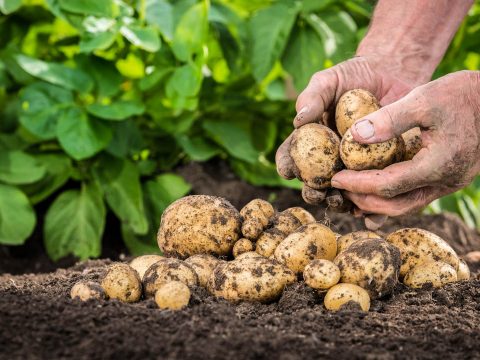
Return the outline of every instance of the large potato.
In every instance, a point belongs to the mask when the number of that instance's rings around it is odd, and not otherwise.
[[[339,153],[340,140],[334,131],[325,126],[315,123],[311,123],[303,126],[293,132],[290,147],[290,155],[296,165],[295,174],[298,179],[302,181],[311,188],[319,190],[324,189],[330,186],[330,181],[334,174],[342,169],[342,164]]]
[[[264,200],[260,199],[254,199],[247,204],[240,210],[240,214],[243,218],[242,229],[242,233],[245,238],[253,240],[257,239],[262,232],[268,225],[271,217],[274,215],[275,211],[270,203]]]
[[[378,298],[386,295],[392,292],[398,281],[400,266],[400,251],[394,246],[382,239],[365,239],[358,241],[342,252],[335,258],[334,262],[339,268],[341,272],[341,282],[355,284],[367,290],[371,298]]]
[[[260,256],[258,257],[246,257],[222,264],[216,267],[210,278],[208,286],[209,291],[215,296],[223,298],[232,301],[242,300],[266,302],[277,299],[281,294],[285,286],[292,283],[296,280],[295,274],[287,268],[275,261]]]
[[[303,277],[306,284],[310,287],[314,289],[323,290],[327,289],[333,286],[339,282],[341,275],[340,268],[332,262],[328,260],[322,259],[316,259],[309,263],[305,268],[303,273]]]
[[[455,269],[458,269],[459,260],[457,255],[448,243],[438,236],[426,230],[415,228],[402,228],[390,234],[386,237],[387,241],[395,246],[400,250],[401,256],[401,261],[400,276],[402,277],[413,268],[421,264],[434,261],[442,261],[450,265]]]
[[[180,199],[171,204],[163,213],[157,238],[159,247],[168,256],[173,256],[184,258],[196,254],[207,253],[219,255],[228,255],[231,251],[234,244],[240,236],[241,224],[241,217],[238,211],[225,199],[218,197],[203,195],[192,195]]]
[[[139,275],[139,278],[142,279],[147,269],[154,263],[158,261],[163,258],[162,256],[158,255],[143,255],[138,257],[137,257],[131,261],[129,265],[135,270],[136,270]]]
[[[198,276],[199,285],[203,287],[207,286],[208,279],[216,266],[223,261],[210,255],[206,254],[198,254],[190,257],[185,260],[185,263],[191,266]]]
[[[343,136],[350,127],[359,119],[373,112],[377,111],[380,107],[380,105],[375,96],[368,91],[361,89],[356,89],[345,92],[340,98],[337,104],[335,114],[335,120],[338,133]]]
[[[422,146],[421,132],[420,128],[416,127],[416,128],[411,129],[401,135],[405,145],[405,150],[404,154],[403,161],[411,160],[420,150]]]
[[[348,307],[352,305],[359,307],[362,311],[368,312],[370,305],[370,298],[368,292],[359,286],[352,284],[341,283],[334,286],[330,288],[325,296],[324,301],[324,305],[328,310],[333,311],[337,311],[345,307]]]
[[[366,230],[359,230],[361,231],[356,231],[340,236],[337,240],[337,254],[341,253],[349,247],[354,243],[360,240],[370,238],[381,238],[381,236],[376,233],[372,231]]]
[[[301,225],[307,225],[305,224],[316,222],[316,220],[314,216],[309,212],[303,208],[301,207],[292,207],[283,211],[282,213],[288,213],[292,215],[298,219],[300,221]]]
[[[272,220],[272,228],[270,229],[275,229],[280,231],[287,235],[293,232],[301,226],[302,224],[298,218],[288,212],[282,212],[275,215]]]
[[[121,263],[113,263],[108,268],[101,282],[101,286],[109,298],[116,299],[121,301],[130,303],[138,301],[140,299],[142,292],[142,285],[138,273],[131,267],[127,264]]]
[[[312,223],[304,225],[288,236],[278,245],[274,253],[275,259],[296,273],[300,273],[304,271],[306,265],[314,259],[322,259],[333,260],[336,254],[337,248],[335,233],[327,227],[319,223]]]
[[[265,230],[262,234],[258,239],[256,243],[256,252],[261,255],[265,257],[269,257],[274,254],[275,250],[280,243],[285,239],[287,235],[283,232],[275,228]]]
[[[405,285],[414,288],[420,288],[427,284],[431,284],[434,287],[441,287],[448,283],[457,281],[457,271],[450,265],[441,261],[434,261],[432,262],[423,263],[411,269],[405,276],[403,281]]]

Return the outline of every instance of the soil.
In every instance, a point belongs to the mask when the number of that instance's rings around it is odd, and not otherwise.
[[[82,262],[72,266],[74,259],[65,259],[56,264],[47,261],[39,238],[33,237],[25,247],[0,248],[0,310],[0,359],[55,359],[59,358],[92,359],[143,359],[147,358],[172,359],[246,359],[357,358],[380,359],[413,358],[480,358],[480,261],[469,262],[473,275],[470,281],[450,284],[440,289],[426,288],[415,291],[398,284],[393,294],[383,299],[373,301],[370,312],[363,313],[353,308],[334,313],[327,312],[322,305],[323,297],[300,282],[287,287],[279,300],[270,304],[242,302],[236,304],[213,298],[203,288],[194,288],[189,306],[178,312],[159,310],[152,300],[144,300],[136,304],[125,304],[115,300],[82,302],[70,299],[69,293],[73,284],[80,279],[99,280],[111,259]],[[253,187],[236,179],[223,163],[210,163],[205,165],[189,164],[178,170],[193,186],[194,192],[224,196],[238,208],[256,196],[272,200],[279,209],[303,204],[298,192],[292,190]],[[418,226],[432,231],[445,238],[461,254],[480,249],[479,236],[453,215],[417,216],[389,220],[382,231],[387,232],[403,226]],[[345,232],[363,228],[362,220],[343,214],[330,213],[325,208],[312,209],[318,218],[330,223],[336,231]],[[125,250],[114,234],[106,242],[103,255],[118,259]]]

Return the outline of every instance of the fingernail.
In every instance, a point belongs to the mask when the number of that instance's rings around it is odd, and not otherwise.
[[[337,188],[341,186],[341,185],[337,180],[333,180],[332,178],[331,182],[331,186],[335,188]]]
[[[368,139],[374,136],[375,132],[375,129],[372,122],[370,120],[366,119],[361,121],[354,124],[355,129],[357,133],[360,137],[364,139]]]
[[[307,106],[303,106],[297,114],[295,118],[295,120],[296,122],[301,121],[304,117],[305,114],[309,111],[309,107]]]

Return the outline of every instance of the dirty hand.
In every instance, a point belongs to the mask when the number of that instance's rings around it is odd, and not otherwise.
[[[382,142],[400,135],[406,131],[418,126],[422,131],[422,148],[412,160],[394,164],[382,170],[372,170],[362,171],[344,170],[336,174],[332,179],[332,187],[345,190],[344,195],[352,201],[364,212],[396,216],[417,211],[435,199],[460,189],[469,184],[480,170],[480,72],[462,71],[450,74],[427,84],[416,88],[403,98],[357,121],[351,128],[352,135],[356,141],[367,144]]]

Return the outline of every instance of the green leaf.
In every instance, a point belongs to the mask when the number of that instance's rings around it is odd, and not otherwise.
[[[91,114],[104,120],[121,121],[136,115],[140,115],[144,113],[145,109],[144,105],[138,102],[134,101],[118,101],[108,105],[104,105],[96,103],[87,106],[87,111]]]
[[[9,185],[0,184],[0,244],[9,245],[19,245],[23,244],[33,231],[36,221],[35,213],[29,202],[27,196],[17,188]]]
[[[171,41],[173,37],[174,26],[173,21],[173,7],[168,1],[164,0],[144,0],[145,6],[145,19],[148,24],[152,25],[157,26],[161,33],[167,40]]]
[[[0,0],[0,10],[3,14],[7,15],[14,12],[19,9],[22,4],[22,0]]]
[[[197,95],[200,89],[202,81],[202,75],[200,69],[190,64],[186,64],[186,65],[176,68],[172,75],[169,79],[167,83],[166,88],[167,94],[171,97],[173,93],[177,94],[184,97],[191,97]]]
[[[155,232],[150,232],[146,235],[138,235],[133,232],[126,224],[122,224],[121,227],[122,237],[126,246],[132,256],[138,256],[148,254],[162,254],[157,243]]]
[[[145,65],[141,59],[133,54],[134,53],[129,53],[125,59],[120,59],[116,61],[116,66],[119,72],[124,76],[128,78],[136,79],[143,78],[145,74]]]
[[[159,50],[161,45],[159,36],[156,30],[152,27],[143,27],[132,25],[122,26],[120,30],[121,34],[129,41],[134,45],[144,50],[151,52],[155,52]]]
[[[50,207],[45,217],[44,240],[46,249],[49,257],[55,261],[67,255],[72,254],[82,259],[86,259],[90,257],[98,257],[101,252],[101,238],[104,230],[106,211],[101,194],[97,187],[93,184],[83,182],[81,190],[69,190],[64,192],[58,196]]]
[[[251,59],[252,73],[257,81],[261,81],[270,71],[275,63],[280,57],[284,49],[299,9],[297,5],[293,6],[289,6],[283,3],[276,3],[276,4],[258,11],[251,19],[249,23],[251,50]]]
[[[108,156],[104,156],[96,165],[94,169],[94,175],[97,181],[103,189],[108,205],[120,220],[131,228],[136,234],[145,234],[148,230],[148,224],[146,218],[142,195],[142,191],[140,183],[140,177],[138,169],[135,164],[127,160],[118,159]]]
[[[207,140],[200,136],[196,136],[194,137],[186,135],[178,135],[176,138],[177,141],[182,147],[191,160],[196,161],[206,161],[220,153],[218,147],[213,144],[209,143]]]
[[[145,146],[143,138],[141,133],[135,122],[132,120],[125,121],[113,124],[113,137],[106,151],[115,156],[123,158],[133,154],[140,151]]]
[[[15,58],[20,67],[29,74],[43,80],[53,84],[58,85],[67,89],[74,90],[85,93],[90,91],[93,86],[93,82],[89,76],[81,70],[70,68],[61,64],[47,62],[22,55],[17,55]]]
[[[92,156],[107,146],[112,137],[112,130],[101,121],[89,118],[86,113],[77,107],[70,107],[64,111],[58,121],[56,132],[60,144],[65,151],[76,160],[81,160]]]
[[[64,11],[68,11],[74,13],[87,15],[91,15],[108,17],[112,17],[114,14],[114,6],[112,0],[58,0],[59,5]]]
[[[117,33],[113,31],[106,31],[102,33],[88,33],[83,36],[79,44],[80,52],[87,53],[97,50],[104,50],[110,47],[114,42],[116,38]]]
[[[77,62],[84,71],[88,71],[95,81],[97,91],[99,97],[113,97],[121,91],[121,85],[124,80],[120,73],[116,69],[113,63],[107,61],[93,56],[82,56],[77,59]]]
[[[45,167],[37,162],[37,160],[32,156],[21,151],[4,151],[0,151],[0,181],[2,181],[11,184],[25,184],[32,183],[42,178],[45,174]]]

